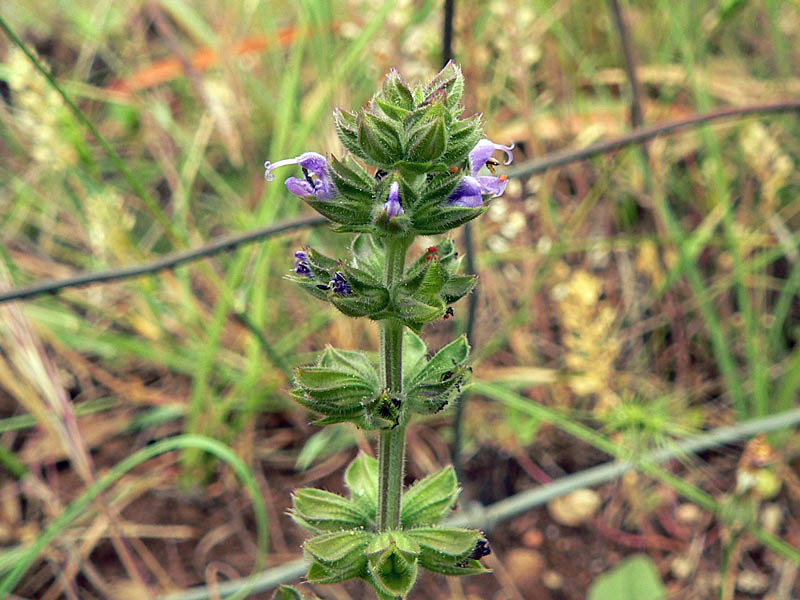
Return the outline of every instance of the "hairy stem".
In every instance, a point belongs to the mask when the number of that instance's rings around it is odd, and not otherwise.
[[[377,530],[382,531],[399,528],[400,518],[400,507],[404,470],[405,444],[405,423],[400,423],[393,429],[381,430],[378,450],[379,472],[379,483],[377,517]],[[380,369],[382,384],[394,396],[402,392],[402,356],[403,324],[399,320],[391,318],[380,321]],[[393,296],[395,286],[402,276],[409,241],[401,239],[388,239],[386,243],[386,260],[384,274],[384,284]]]

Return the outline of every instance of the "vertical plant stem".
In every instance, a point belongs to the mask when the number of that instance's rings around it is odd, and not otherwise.
[[[377,531],[382,531],[399,528],[400,508],[404,470],[405,444],[405,424],[402,422],[392,429],[381,430],[378,449],[379,473],[379,485],[377,515]],[[394,396],[402,393],[402,354],[403,324],[399,320],[391,318],[380,321],[380,369],[382,384]],[[388,239],[386,243],[386,260],[384,274],[384,283],[392,296],[394,287],[402,276],[409,240],[397,239]]]

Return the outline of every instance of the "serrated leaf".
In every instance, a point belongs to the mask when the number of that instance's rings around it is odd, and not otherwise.
[[[389,305],[389,293],[384,289],[368,289],[359,293],[346,296],[340,296],[334,293],[329,294],[328,298],[331,303],[344,314],[351,317],[367,317],[375,319],[382,318],[385,310]]]
[[[470,347],[465,335],[462,335],[440,349],[423,368],[413,383],[424,382],[436,382],[440,381],[442,375],[451,371],[458,366],[463,366],[469,357]]]
[[[307,573],[306,578],[310,584],[330,584],[343,582],[358,577],[363,577],[368,576],[366,566],[366,560],[362,563],[355,563],[345,568],[329,568],[317,562],[312,562]]]
[[[379,385],[379,376],[370,360],[362,352],[339,349],[329,346],[321,354],[319,361],[318,366],[340,370],[351,374],[371,383],[377,388]]]
[[[364,551],[374,534],[365,531],[351,530],[349,531],[341,531],[323,534],[306,540],[303,546],[305,552],[317,562],[326,567],[340,569],[366,564],[366,558]]]
[[[358,116],[358,143],[362,150],[369,156],[370,162],[379,166],[389,166],[399,158],[402,151],[399,140],[394,132],[388,134],[385,122],[373,114],[363,110]]]
[[[418,543],[421,549],[421,556],[433,556],[434,561],[446,558],[457,560],[464,559],[472,553],[478,541],[482,537],[480,531],[456,528],[440,527],[425,527],[405,530],[404,533]]]
[[[330,170],[337,190],[345,197],[361,201],[371,205],[373,198],[373,193],[375,181],[361,165],[355,161],[349,160],[339,160],[333,157],[330,162]]]
[[[383,98],[377,97],[374,100],[375,104],[389,117],[400,121],[408,114],[409,110],[401,107]]]
[[[440,292],[444,300],[448,304],[452,304],[459,300],[469,293],[475,288],[477,281],[477,275],[454,275],[449,277]]]
[[[293,499],[293,507],[292,516],[298,515],[304,524],[309,524],[318,531],[337,531],[364,528],[369,525],[369,520],[367,515],[359,504],[333,493],[313,488],[301,488],[295,492]]]
[[[413,379],[425,365],[425,358],[427,351],[427,347],[424,341],[420,337],[410,330],[404,331],[403,346],[403,387],[409,387],[409,384]]]
[[[489,573],[492,571],[483,566],[478,560],[471,559],[460,561],[445,560],[437,559],[433,554],[422,554],[418,560],[420,566],[432,572],[447,576],[462,576]]]
[[[412,109],[414,105],[414,100],[411,92],[403,79],[397,71],[393,67],[389,72],[384,80],[382,87],[381,94],[386,100],[403,109],[408,110]]]
[[[434,525],[438,524],[451,510],[456,501],[460,491],[453,466],[447,466],[441,470],[428,476],[417,482],[403,494],[401,505],[401,522],[404,529]]]
[[[460,226],[477,217],[485,211],[485,206],[472,208],[445,204],[434,205],[415,211],[412,217],[412,224],[418,234],[427,235],[433,235],[443,233]]]
[[[306,600],[302,594],[296,589],[294,587],[285,585],[281,585],[276,591],[273,596],[272,600]]]
[[[406,155],[412,161],[419,162],[434,161],[444,154],[447,148],[448,138],[448,134],[445,123],[444,118],[440,116],[429,121],[422,123],[409,132],[407,136]]]
[[[336,223],[350,226],[365,225],[369,223],[371,219],[371,208],[368,204],[345,199],[342,196],[332,200],[319,200],[308,198],[303,199],[307,204],[323,216]]]
[[[377,535],[368,546],[365,551],[369,559],[369,569],[374,585],[386,593],[404,597],[415,583],[418,571],[417,562],[417,557],[420,551],[419,545],[408,537],[399,532],[391,531]]]
[[[378,481],[378,463],[376,459],[361,452],[351,463],[348,467],[345,473],[345,484],[349,490],[353,499],[362,502],[365,507],[368,508],[367,513],[374,518],[377,507]]]
[[[424,302],[413,297],[408,293],[403,293],[401,289],[395,302],[396,316],[414,330],[418,330],[420,326],[443,317],[445,308],[443,302],[437,299],[433,300],[430,304]]]
[[[447,199],[457,186],[463,177],[463,173],[459,171],[455,173],[449,173],[445,172],[438,174],[428,181],[420,194],[419,199],[414,208],[418,211],[422,211],[441,204],[445,204]]]
[[[355,237],[351,245],[351,251],[357,267],[367,272],[376,280],[380,281],[383,275],[383,263],[385,255],[385,250],[382,244],[372,235],[361,234]]]
[[[449,61],[445,67],[424,87],[425,97],[424,102],[431,98],[446,98],[446,103],[449,109],[455,109],[460,101],[463,94],[464,81],[462,71],[453,61]]]
[[[467,161],[469,153],[484,135],[483,127],[481,121],[481,115],[474,115],[473,117],[455,122],[450,130],[450,136],[448,140],[448,145],[446,153],[442,156],[441,160],[451,165],[460,165]]]
[[[429,263],[419,284],[413,292],[413,296],[417,299],[429,303],[433,303],[435,299],[439,299],[439,293],[448,276],[437,257],[427,262]]]
[[[342,109],[337,109],[334,113],[334,122],[338,137],[345,148],[354,155],[365,160],[369,160],[369,157],[361,148],[358,141],[358,126],[355,114]]]
[[[306,391],[321,392],[339,390],[353,391],[354,393],[361,392],[369,394],[374,391],[374,385],[366,378],[348,371],[332,367],[307,366],[295,368],[295,383]]]

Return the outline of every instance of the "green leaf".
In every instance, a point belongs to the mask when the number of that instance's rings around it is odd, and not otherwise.
[[[460,491],[458,485],[455,472],[452,466],[447,466],[441,470],[428,476],[417,482],[403,494],[401,506],[401,522],[404,529],[438,524],[451,510],[457,499]]]
[[[341,296],[331,292],[328,297],[329,301],[339,310],[346,315],[352,317],[367,317],[375,319],[382,318],[385,310],[389,307],[389,293],[384,289],[379,289],[373,288],[346,296]]]
[[[339,138],[345,148],[356,156],[364,160],[369,160],[369,156],[362,149],[358,141],[358,129],[357,118],[355,114],[342,109],[337,109],[334,113],[334,123]]]
[[[339,349],[328,346],[320,357],[318,366],[334,369],[351,374],[373,385],[376,390],[379,386],[379,376],[373,365],[363,352]]]
[[[441,234],[458,227],[477,217],[486,210],[488,206],[476,207],[451,206],[443,203],[434,205],[415,211],[412,217],[413,227],[418,234],[427,235]]]
[[[423,554],[418,558],[420,566],[430,571],[447,576],[462,576],[488,573],[492,572],[483,566],[479,561],[472,559],[466,559],[461,561],[445,560],[440,559],[431,554]]]
[[[336,223],[350,226],[365,225],[369,223],[371,219],[371,207],[366,203],[349,200],[340,196],[333,200],[319,200],[308,198],[303,199],[306,203],[323,216]]]
[[[304,600],[303,596],[294,587],[285,585],[281,585],[276,591],[273,596],[273,600]]]
[[[306,391],[315,392],[334,392],[336,398],[340,392],[344,397],[354,393],[370,394],[374,392],[375,388],[371,381],[363,376],[354,374],[348,370],[336,367],[307,366],[294,368],[295,384]]]
[[[356,200],[371,205],[373,200],[375,181],[363,167],[358,162],[347,159],[339,160],[334,157],[330,160],[331,174],[337,189],[342,195],[349,199]]]
[[[407,85],[396,69],[392,68],[387,75],[383,83],[382,89],[379,95],[386,101],[405,111],[411,110],[414,106],[414,100],[412,94]]]
[[[400,532],[392,531],[376,535],[366,549],[366,554],[369,558],[369,571],[376,587],[386,593],[404,597],[415,583],[418,571],[417,558],[420,552],[420,547],[416,542]]]
[[[448,304],[452,304],[459,300],[472,291],[475,287],[477,283],[477,275],[454,275],[449,277],[446,283],[442,286],[441,293],[444,300]]]
[[[368,577],[366,566],[366,561],[354,563],[346,567],[334,568],[326,566],[314,561],[310,566],[306,576],[308,583],[315,584],[331,584],[343,582],[358,577]]]
[[[367,272],[374,278],[379,281],[383,278],[383,266],[385,254],[385,250],[380,240],[371,235],[361,234],[355,237],[351,245],[351,251],[357,267]]]
[[[401,157],[402,151],[399,139],[390,124],[375,114],[363,110],[358,117],[358,142],[363,152],[369,156],[369,161],[378,166],[388,167]]]
[[[465,335],[463,334],[439,350],[430,360],[420,372],[418,376],[413,382],[414,383],[425,381],[430,382],[437,382],[441,380],[442,375],[452,371],[456,367],[463,366],[469,357],[470,347]]]
[[[450,559],[457,560],[464,559],[472,553],[478,541],[482,537],[480,531],[456,528],[438,527],[425,527],[405,530],[404,533],[418,543],[422,551],[422,556],[431,556],[436,560]]]
[[[598,577],[591,586],[588,595],[588,600],[663,600],[666,596],[666,590],[660,578],[657,568],[651,559],[644,555],[636,555],[621,562],[609,572]]]
[[[409,387],[409,382],[413,380],[426,363],[427,346],[423,340],[411,330],[404,330],[403,353],[403,384],[404,388]]]
[[[303,546],[305,552],[317,562],[326,567],[336,569],[342,569],[353,568],[366,563],[365,548],[369,543],[374,534],[360,530],[350,530],[327,533],[308,539]]]
[[[362,503],[370,516],[374,518],[377,508],[378,482],[378,463],[376,459],[360,452],[348,467],[345,473],[345,484],[349,490],[353,499]]]
[[[370,524],[367,514],[359,504],[333,493],[313,488],[301,488],[294,492],[292,517],[299,517],[301,526],[309,525],[317,532],[346,530],[364,528]]]
[[[406,153],[409,159],[416,162],[420,162],[433,161],[439,158],[445,151],[447,147],[448,135],[443,116],[439,116],[431,120],[422,123],[410,131],[407,136],[407,142]]]
[[[467,161],[469,153],[483,136],[482,116],[478,114],[463,120],[456,121],[451,127],[447,150],[441,161],[451,165],[460,165]]]
[[[452,61],[449,61],[441,71],[425,86],[424,91],[426,95],[423,103],[434,100],[443,99],[449,109],[453,110],[457,108],[463,94],[464,84],[463,75],[460,68]]]

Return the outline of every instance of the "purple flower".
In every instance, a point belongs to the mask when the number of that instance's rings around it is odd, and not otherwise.
[[[491,157],[495,150],[502,150],[506,155],[508,160],[503,163],[508,166],[513,160],[513,156],[511,152],[515,145],[506,146],[492,142],[484,138],[478,142],[470,152],[468,156],[470,167],[470,174],[474,177],[486,165],[493,174],[494,172],[494,167],[500,163]]]
[[[352,294],[352,289],[341,272],[337,271],[329,283],[329,284],[335,294],[342,296],[348,296]]]
[[[303,172],[304,178],[290,177],[285,180],[285,185],[290,192],[299,197],[315,197],[319,200],[328,200],[336,196],[337,192],[329,171],[327,160],[324,156],[314,152],[306,152],[295,158],[286,159],[273,163],[269,161],[265,162],[265,180],[270,181],[274,180],[273,170],[280,167],[293,164],[299,165]]]
[[[300,275],[305,275],[310,279],[314,279],[314,276],[309,264],[307,254],[303,251],[298,251],[294,253],[294,272]]]
[[[507,175],[494,176],[494,168],[501,163],[491,156],[497,150],[501,150],[506,154],[507,160],[503,163],[508,166],[513,160],[512,151],[515,145],[506,146],[492,142],[487,139],[481,139],[468,154],[470,169],[470,175],[475,178],[481,189],[481,194],[498,197],[504,193],[507,182]],[[488,168],[493,176],[477,176],[484,166]]]
[[[383,208],[388,218],[400,216],[404,214],[404,210],[400,202],[399,185],[397,181],[394,181],[390,186],[386,202],[384,203]]]
[[[464,176],[448,198],[448,203],[455,206],[469,207],[474,208],[482,206],[482,189],[478,180],[471,176]]]

